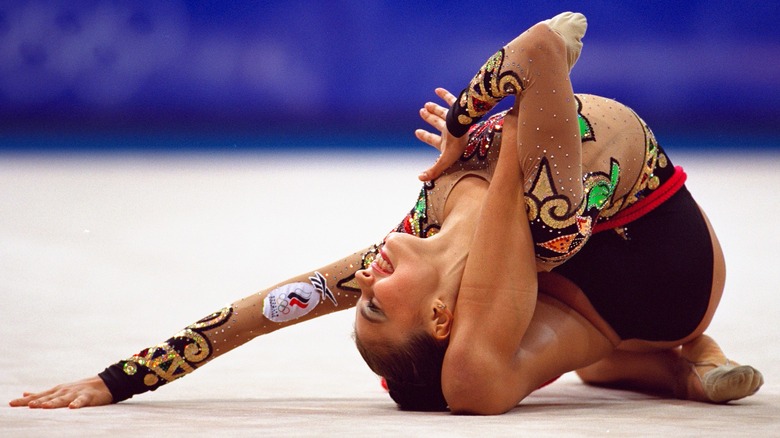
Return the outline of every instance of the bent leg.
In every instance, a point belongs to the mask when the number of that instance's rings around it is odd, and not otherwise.
[[[581,151],[581,141],[575,100],[569,77],[569,71],[578,58],[582,45],[581,40],[586,31],[587,23],[583,14],[565,13],[535,25],[511,41],[489,58],[452,105],[446,116],[446,128],[455,137],[462,136],[503,98],[512,95],[517,97],[503,124],[503,144],[516,145],[525,179],[524,187],[527,191],[542,167],[549,168],[551,173],[549,184],[554,191],[566,198],[563,205],[555,207],[555,216],[568,217],[579,205],[583,197]]]
[[[680,347],[647,352],[640,352],[617,350],[608,357],[576,372],[584,382],[593,385],[644,392],[690,400],[715,403],[723,403],[743,398],[756,393],[763,383],[763,375],[753,367],[737,364],[728,360],[716,342],[708,336],[702,335]]]
[[[681,386],[678,377],[685,372],[686,367],[680,356],[679,349],[668,349],[652,352],[633,352],[618,350],[614,351],[610,356],[584,368],[577,370],[578,376],[587,384],[604,387],[629,390],[666,396],[678,396]]]
[[[567,304],[546,294],[539,294],[535,311],[530,324],[521,342],[518,354],[517,369],[501,383],[520,392],[517,400],[521,400],[537,388],[563,374],[589,365],[609,357],[615,347],[612,341],[590,321]]]
[[[576,104],[568,70],[566,40],[546,24],[540,24],[531,28],[507,46],[509,64],[514,66],[523,86],[523,92],[517,97],[505,123],[503,145],[516,145],[525,180],[524,185],[527,192],[544,168],[550,168],[550,188],[566,198],[565,206],[559,207],[554,214],[560,217],[567,217],[575,211],[583,198],[581,143]]]

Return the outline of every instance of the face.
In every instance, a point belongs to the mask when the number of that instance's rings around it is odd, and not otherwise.
[[[356,277],[361,289],[361,297],[357,304],[355,328],[358,337],[367,344],[378,342],[400,345],[412,331],[422,329],[427,313],[432,311],[439,279],[431,255],[427,254],[424,239],[401,233],[391,233],[373,263],[366,269],[357,272]]]

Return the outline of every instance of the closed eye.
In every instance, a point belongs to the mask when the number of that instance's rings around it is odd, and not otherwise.
[[[378,323],[382,318],[382,312],[380,308],[371,300],[366,300],[366,305],[360,306],[360,313],[370,322],[374,323]]]

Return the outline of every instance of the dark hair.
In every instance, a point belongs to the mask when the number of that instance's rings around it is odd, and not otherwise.
[[[370,349],[361,342],[356,332],[354,336],[357,349],[372,371],[385,378],[390,395],[401,410],[416,411],[447,411],[447,403],[444,397],[441,384],[441,371],[448,340],[439,341],[429,334],[421,331],[413,335],[403,346],[374,346]]]

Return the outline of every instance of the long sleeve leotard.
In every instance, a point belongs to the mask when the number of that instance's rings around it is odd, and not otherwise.
[[[538,269],[549,270],[563,263],[577,252],[594,232],[611,229],[619,231],[621,226],[646,210],[647,202],[637,202],[646,198],[662,199],[653,193],[666,193],[682,184],[685,175],[675,170],[646,125],[633,111],[616,101],[596,96],[579,94],[570,103],[577,116],[565,122],[578,125],[576,141],[559,141],[540,124],[539,139],[526,140],[520,147],[527,211],[535,246]],[[231,304],[188,326],[164,342],[144,349],[109,367],[99,374],[117,402],[159,387],[188,374],[209,361],[257,336],[328,313],[354,306],[360,296],[354,273],[372,263],[380,242],[314,271],[310,271]],[[523,52],[523,46],[514,40],[489,59],[452,108],[448,126],[457,133],[469,133],[468,145],[460,160],[437,179],[424,185],[414,205],[395,230],[426,238],[436,233],[442,225],[445,202],[452,188],[466,176],[471,175],[490,181],[502,143],[504,122],[513,116],[504,112],[479,121],[502,97],[529,89],[545,93],[557,93],[555,88],[536,90],[531,86],[535,76],[545,70],[541,59],[533,67],[513,69],[511,59]],[[472,117],[463,113],[470,105],[481,113]],[[491,87],[495,91],[489,99],[478,94]],[[552,121],[559,115],[550,111],[544,115]],[[540,118],[533,116],[528,123],[538,123]],[[532,108],[528,111],[544,112],[546,108]],[[519,123],[526,121],[520,113]]]

